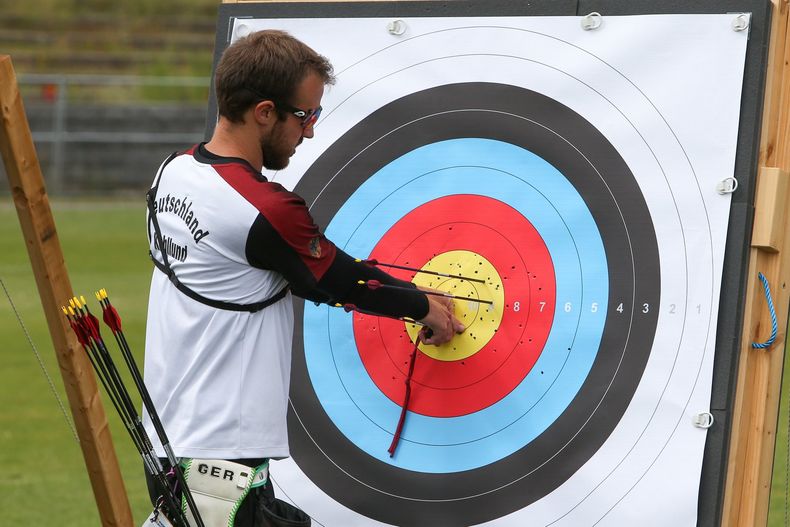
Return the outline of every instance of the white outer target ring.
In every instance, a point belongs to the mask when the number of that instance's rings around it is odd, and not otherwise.
[[[705,184],[712,175],[693,170],[693,159],[682,149],[682,142],[654,103],[660,94],[645,94],[615,67],[576,46],[596,47],[589,34],[580,36],[573,31],[576,19],[545,17],[538,22],[526,18],[516,28],[512,19],[485,19],[489,27],[479,27],[482,19],[467,19],[469,27],[420,35],[420,20],[408,21],[415,37],[382,49],[365,60],[339,68],[339,85],[325,98],[326,118],[316,126],[317,139],[302,146],[293,166],[280,180],[291,186],[323,151],[362,118],[393,98],[445,83],[487,80],[529,87],[564,104],[595,124],[630,165],[652,213],[661,215],[661,228],[657,231],[664,305],[659,318],[655,341],[662,343],[663,352],[654,354],[646,368],[645,379],[635,395],[631,407],[654,408],[652,413],[629,411],[601,450],[579,473],[579,478],[595,482],[594,474],[607,474],[606,484],[627,493],[641,476],[618,470],[624,460],[622,453],[632,453],[626,465],[639,458],[653,461],[676,431],[677,405],[685,406],[693,395],[705,399],[705,390],[696,387],[710,383],[698,376],[703,361],[710,361],[716,322],[710,308],[718,303],[718,280],[722,270],[714,252],[721,251],[727,223],[710,223],[708,217],[725,215],[728,200],[717,199]],[[314,36],[319,33],[313,20],[244,21],[246,24],[285,27],[320,51],[327,48]],[[575,503],[591,495],[601,483],[569,485],[557,491],[557,499]],[[546,517],[540,503],[517,515],[524,520]],[[632,32],[632,27],[619,25],[618,16],[607,18],[607,31]],[[483,55],[491,70],[480,72],[476,66]],[[333,20],[337,30],[358,20]],[[696,232],[694,226],[708,226],[709,232]],[[678,324],[670,315],[681,316],[687,323]],[[422,56],[420,65],[410,60],[412,56]],[[731,46],[746,48],[740,40]]]

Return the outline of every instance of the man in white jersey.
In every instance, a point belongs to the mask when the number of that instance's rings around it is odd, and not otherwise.
[[[292,293],[312,301],[349,303],[368,311],[396,317],[411,316],[431,329],[421,334],[427,344],[447,343],[463,327],[454,316],[452,301],[400,289],[359,287],[357,280],[372,280],[414,289],[413,285],[354,260],[322,235],[301,197],[262,176],[261,169],[283,170],[304,138],[312,138],[325,85],[334,82],[330,63],[301,42],[281,31],[260,31],[233,43],[224,53],[214,73],[219,117],[212,139],[170,157],[160,168],[150,194],[148,230],[152,257],[156,265],[151,282],[146,339],[145,380],[176,456],[197,460],[230,460],[251,467],[289,455],[286,424],[293,326]],[[260,512],[274,501],[270,484],[251,490],[236,513],[235,526],[265,525]],[[144,422],[150,437],[156,437],[148,415]],[[165,456],[160,444],[155,444],[158,455]]]

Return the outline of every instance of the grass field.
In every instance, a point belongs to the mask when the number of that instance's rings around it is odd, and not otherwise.
[[[3,525],[33,525],[88,526],[99,525],[99,519],[79,446],[65,420],[7,299],[4,294],[0,300],[0,342],[5,342],[0,373],[0,488],[0,508]],[[125,334],[142,365],[145,311],[151,268],[147,255],[144,224],[144,200],[136,201],[59,202],[53,206],[57,228],[75,293],[91,298],[94,290],[103,287],[108,290],[123,319]],[[66,397],[15,211],[7,198],[0,206],[0,274],[65,404]],[[141,523],[150,511],[139,456],[106,397],[105,408],[110,419],[112,433],[136,522]]]
[[[0,297],[0,342],[5,342],[0,373],[0,482],[1,525],[57,525],[61,527],[78,527],[100,525],[79,447],[59,410],[54,397],[7,299]],[[151,267],[147,255],[144,224],[144,202],[142,196],[136,201],[106,201],[56,202],[53,206],[58,232],[75,293],[88,297],[96,289],[106,287],[123,319],[125,332],[142,365],[145,310]],[[7,197],[0,205],[0,274],[65,404],[65,395],[15,211]],[[111,407],[105,406],[110,419],[113,436],[136,524],[140,524],[150,511],[140,462],[129,439]],[[779,426],[769,527],[784,526],[788,381],[783,384],[785,392]]]

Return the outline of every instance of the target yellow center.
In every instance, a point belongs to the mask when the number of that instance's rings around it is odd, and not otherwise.
[[[427,355],[435,359],[445,361],[458,361],[472,356],[485,346],[494,335],[502,319],[504,303],[504,290],[501,278],[492,264],[484,257],[474,252],[463,250],[456,250],[437,255],[426,263],[421,269],[451,275],[455,275],[485,281],[483,283],[457,278],[420,273],[415,276],[412,282],[421,287],[429,288],[472,300],[454,299],[455,315],[467,328],[464,332],[455,336],[449,343],[439,346],[421,344],[419,349]],[[405,328],[414,342],[421,327],[414,324],[407,324]],[[480,303],[474,300],[491,300],[493,304]]]

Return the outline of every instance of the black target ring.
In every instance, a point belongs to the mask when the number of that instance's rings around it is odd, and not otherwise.
[[[457,473],[430,474],[405,470],[372,459],[340,433],[323,410],[311,386],[305,360],[300,324],[295,330],[289,432],[292,456],[303,472],[328,495],[350,509],[377,520],[400,525],[473,524],[495,519],[520,509],[550,493],[571,476],[600,448],[625,412],[638,385],[651,350],[657,322],[656,308],[644,314],[638,307],[645,303],[658,307],[660,290],[659,255],[651,217],[632,173],[612,145],[586,120],[560,103],[541,94],[512,86],[483,83],[465,83],[437,87],[412,94],[389,104],[367,117],[332,145],[308,170],[295,190],[311,204],[311,211],[319,225],[327,225],[337,210],[363,181],[394,159],[422,145],[454,138],[475,137],[504,141],[530,150],[554,166],[571,182],[586,203],[601,233],[607,258],[610,288],[607,317],[600,348],[588,377],[568,408],[545,432],[513,454],[484,467]],[[296,302],[296,320],[302,320],[303,304]],[[614,310],[621,302],[625,310],[621,313]]]

